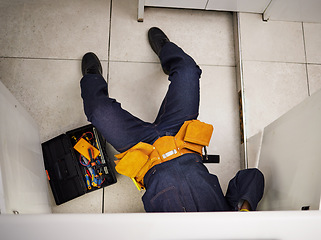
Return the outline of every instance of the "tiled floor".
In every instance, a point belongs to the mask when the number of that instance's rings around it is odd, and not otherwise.
[[[203,70],[201,81],[201,96],[200,119],[215,125],[215,132],[208,153],[221,155],[221,163],[208,166],[210,171],[218,175],[225,191],[229,179],[240,169],[238,109],[235,75],[235,64],[232,13],[227,13],[172,9],[146,9],[144,23],[137,23],[137,1],[121,0],[116,1],[104,0],[95,1],[95,4],[83,1],[29,1],[25,3],[10,0],[1,2],[1,45],[2,52],[0,60],[1,80],[30,113],[39,125],[41,141],[45,141],[68,130],[87,124],[80,95],[79,81],[81,77],[80,64],[83,54],[89,51],[95,52],[102,61],[105,77],[109,83],[110,96],[121,102],[123,107],[144,120],[153,121],[169,84],[161,68],[157,57],[150,48],[147,38],[147,30],[153,26],[158,26],[166,32],[170,39],[179,45],[194,58]],[[73,200],[57,207],[52,200],[53,213],[70,213],[87,212],[91,213],[108,212],[144,212],[141,200],[142,192],[138,192],[132,182],[126,177],[118,175],[118,183],[114,185]]]
[[[170,39],[179,45],[195,59],[202,69],[200,119],[213,124],[215,128],[209,152],[221,155],[221,163],[208,165],[210,172],[217,174],[225,191],[229,180],[240,168],[238,108],[232,14],[224,12],[172,9],[145,8],[144,23],[137,23],[137,1],[127,0],[99,0],[92,2],[82,0],[62,1],[23,1],[2,0],[1,4],[0,29],[0,79],[29,112],[39,125],[41,141],[45,141],[65,131],[87,124],[86,118],[83,112],[79,83],[81,77],[80,64],[83,54],[88,51],[94,51],[102,61],[104,76],[109,82],[110,96],[121,102],[124,108],[146,121],[153,121],[169,84],[162,71],[157,58],[149,46],[146,33],[151,26],[158,26],[166,32]],[[247,134],[251,137],[258,133],[268,124],[277,118],[321,87],[321,59],[320,54],[321,24],[282,22],[272,21],[263,23],[259,14],[241,14],[241,40]],[[58,206],[52,203],[54,213],[67,213],[134,212],[144,212],[140,197],[143,193],[137,191],[132,182],[126,177],[118,175],[118,183]],[[251,149],[255,151],[258,145],[256,141],[252,141]]]

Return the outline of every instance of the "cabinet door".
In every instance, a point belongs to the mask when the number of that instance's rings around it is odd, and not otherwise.
[[[205,9],[207,1],[209,0],[145,0],[145,6],[163,7],[182,8],[201,9]]]
[[[259,205],[259,210],[300,210],[304,207],[313,210],[319,210],[320,205],[321,185],[321,177],[320,173],[321,165],[321,150],[320,146],[321,138],[321,90],[311,96],[269,125],[264,130],[259,162],[259,169],[264,173],[265,179],[265,192],[262,200]]]
[[[269,6],[264,14],[264,19],[269,20],[289,21],[310,22],[317,23],[321,23],[321,16],[320,12],[321,6],[321,0],[283,0],[281,1],[273,0]]]
[[[244,12],[263,13],[264,11],[267,7],[271,0],[209,0],[207,5],[206,10],[220,10],[227,11]]]
[[[4,85],[0,82],[0,172],[0,207],[1,213],[11,213],[18,212],[22,214],[51,213],[49,201],[48,187],[42,155],[41,144],[37,125],[26,110],[20,104]]]

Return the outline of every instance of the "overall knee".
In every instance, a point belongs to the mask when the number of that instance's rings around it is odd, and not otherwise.
[[[87,120],[93,123],[99,121],[100,119],[108,117],[111,114],[109,114],[112,110],[114,104],[112,103],[117,102],[114,100],[113,102],[113,99],[106,99],[108,100],[100,101],[96,101],[96,102],[91,104],[90,107],[87,108],[87,111],[85,111],[87,118]]]
[[[87,117],[87,119],[89,122],[93,122],[94,119],[97,118],[97,114],[98,116],[101,108],[99,105],[100,104],[91,103],[87,104],[85,104],[85,113]]]
[[[264,181],[264,176],[262,172],[258,169],[256,168],[252,168],[254,169],[251,169],[254,173],[257,178],[263,181]]]
[[[255,179],[255,181],[259,186],[264,187],[264,182],[265,182],[263,173],[258,169],[257,168],[253,168],[251,169],[247,169],[249,170],[251,174],[253,179]]]
[[[191,79],[196,80],[198,81],[200,77],[202,72],[198,65],[193,61],[191,60],[186,60],[188,61],[184,61],[184,63],[178,66],[177,67],[174,71],[185,79]]]
[[[254,182],[258,185],[263,185],[264,187],[264,176],[262,172],[259,169],[255,168],[252,168],[248,169],[240,170],[236,175],[237,182],[238,181],[245,181]]]

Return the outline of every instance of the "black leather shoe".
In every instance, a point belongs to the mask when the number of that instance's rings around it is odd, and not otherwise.
[[[91,52],[89,52],[85,54],[82,59],[82,72],[83,76],[87,74],[98,74],[102,75],[102,67],[100,61],[97,56],[93,53]]]
[[[148,34],[149,44],[150,42],[151,47],[155,53],[159,56],[161,50],[164,45],[168,42],[170,42],[170,41],[163,31],[160,29],[156,27],[153,27],[149,29]]]

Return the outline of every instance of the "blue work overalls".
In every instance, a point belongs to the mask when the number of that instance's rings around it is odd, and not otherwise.
[[[199,80],[202,71],[192,58],[176,45],[170,42],[165,44],[160,53],[160,59],[163,69],[168,70],[170,84],[156,119],[153,123],[145,122],[131,114],[122,108],[120,103],[108,96],[108,85],[101,75],[95,74],[89,74],[84,76],[81,81],[81,93],[84,104],[84,110],[88,120],[98,129],[109,143],[119,152],[123,152],[140,142],[152,144],[159,138],[163,136],[174,136],[186,120],[197,119],[199,111],[199,101],[200,97]],[[144,178],[146,192],[142,198],[146,212],[169,212],[192,211],[226,211],[238,209],[238,203],[242,200],[247,200],[250,204],[254,211],[263,194],[264,180],[262,173],[256,169],[241,170],[230,182],[226,195],[224,196],[217,177],[209,173],[207,169],[202,162],[201,158],[198,154],[189,153],[164,163],[155,166],[147,172]]]

